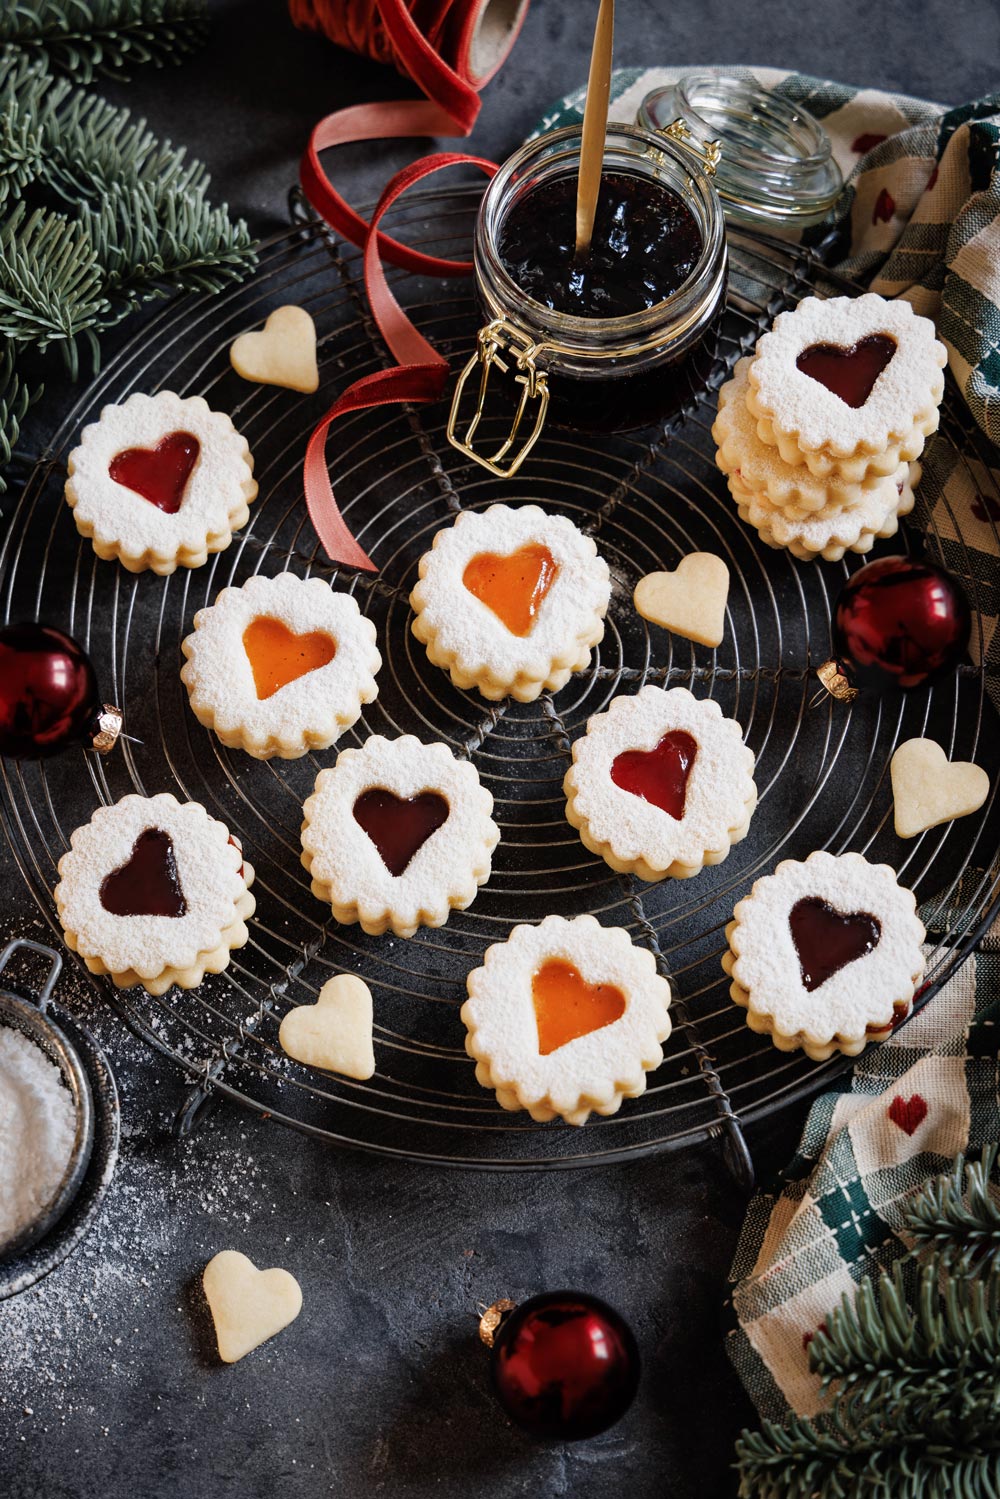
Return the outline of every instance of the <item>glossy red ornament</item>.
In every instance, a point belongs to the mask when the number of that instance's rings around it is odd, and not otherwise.
[[[584,1440],[606,1430],[623,1416],[634,1399],[640,1376],[640,1357],[635,1339],[625,1320],[607,1304],[582,1292],[562,1291],[539,1295],[500,1315],[498,1331],[492,1332],[492,1375],[495,1394],[509,1418],[533,1437],[563,1441]]]
[[[967,651],[971,625],[970,604],[960,584],[949,572],[931,562],[906,556],[888,556],[866,564],[848,582],[837,600],[833,620],[833,647],[838,667],[850,686],[883,688],[890,684],[903,689],[917,688],[955,669]]]
[[[77,641],[58,629],[38,623],[21,623],[0,628],[0,755],[15,758],[45,759],[73,745],[106,750],[114,743],[121,720],[119,710],[103,706],[92,662]]]

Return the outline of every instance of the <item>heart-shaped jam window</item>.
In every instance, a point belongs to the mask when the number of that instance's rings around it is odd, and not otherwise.
[[[419,849],[447,819],[450,810],[447,800],[438,792],[425,791],[412,798],[401,798],[387,788],[370,788],[357,797],[353,809],[354,818],[372,841],[390,874],[397,877],[403,873]]]
[[[149,828],[140,834],[126,863],[107,875],[103,881],[99,893],[102,906],[116,916],[162,916],[179,919],[187,913],[187,904],[180,883],[172,839],[168,833],[159,828]]]
[[[850,347],[821,343],[809,346],[798,355],[796,365],[801,372],[822,385],[855,410],[865,405],[879,377],[896,353],[897,344],[890,335],[875,333],[863,338]]]
[[[336,642],[331,636],[319,631],[296,635],[283,621],[262,615],[252,620],[243,633],[243,645],[253,672],[256,694],[259,700],[269,699],[283,687],[307,674],[328,664],[336,655]]]
[[[550,959],[533,975],[532,994],[538,1033],[539,1055],[547,1056],[572,1041],[609,1025],[621,1018],[626,1008],[625,994],[616,986],[604,983],[588,984],[573,965],[561,959]]]
[[[844,967],[875,950],[880,940],[881,925],[877,918],[866,912],[841,913],[822,898],[808,897],[796,902],[789,913],[789,923],[793,942],[799,961],[802,983],[807,992],[813,992]]]
[[[688,780],[698,751],[697,741],[687,731],[677,730],[666,733],[651,751],[629,750],[617,755],[611,765],[611,779],[622,789],[658,807],[677,821],[684,815]]]
[[[559,568],[548,547],[539,543],[528,543],[507,556],[491,553],[479,553],[469,561],[463,574],[464,587],[490,609],[513,635],[523,638],[531,633],[544,600],[556,579]]]
[[[166,435],[153,449],[137,447],[122,451],[113,458],[109,466],[109,475],[112,480],[131,490],[166,514],[176,514],[182,506],[186,486],[200,454],[200,441],[190,433],[178,431]]]

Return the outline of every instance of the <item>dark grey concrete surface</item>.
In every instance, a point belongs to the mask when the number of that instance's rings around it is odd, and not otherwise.
[[[168,1129],[183,1092],[179,1077],[131,1038],[79,977],[69,975],[61,996],[97,1029],[123,1088],[125,1151],[101,1225],[71,1260],[38,1289],[0,1307],[0,1493],[13,1499],[306,1499],[323,1494],[600,1499],[627,1491],[635,1499],[730,1495],[733,1438],[753,1413],[724,1356],[720,1318],[725,1276],[744,1208],[712,1143],[632,1168],[545,1177],[445,1174],[340,1155],[232,1108],[220,1109],[194,1139],[179,1144]],[[277,225],[308,127],[321,113],[347,102],[400,94],[397,77],[293,31],[278,0],[217,0],[212,43],[184,67],[105,90],[208,161],[218,192],[261,233]],[[706,0],[700,5],[620,0],[619,61],[765,62],[956,101],[998,85],[1000,18],[995,0],[844,0],[820,7],[786,1]],[[486,1357],[474,1336],[477,1304],[564,1285],[584,1287],[610,1298],[634,1323],[646,1375],[634,1411],[613,1433],[572,1449],[534,1447],[506,1425],[488,1397]],[[514,60],[489,90],[473,144],[486,155],[507,151],[549,102],[585,76],[592,6],[580,0],[535,0]],[[283,1336],[231,1370],[214,1361],[196,1280],[206,1259],[220,1247],[242,1248],[260,1264],[286,1264],[303,1283],[304,1314]],[[406,142],[344,153],[343,178],[360,201],[411,153]],[[9,861],[0,850],[0,935],[45,935]],[[804,1111],[796,1110],[751,1133],[751,1148],[764,1175],[790,1155]],[[41,445],[65,394],[55,385],[26,435],[26,450]]]

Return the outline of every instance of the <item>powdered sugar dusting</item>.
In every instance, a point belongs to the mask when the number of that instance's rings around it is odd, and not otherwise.
[[[69,1165],[76,1137],[76,1110],[59,1068],[36,1043],[14,1027],[0,1022],[0,1246],[36,1220],[54,1199]]]
[[[899,885],[893,870],[888,865],[874,865],[856,853],[837,855],[818,850],[803,862],[787,860],[779,864],[774,873],[759,880],[735,909],[730,945],[736,957],[732,977],[748,992],[750,1009],[772,1018],[775,1032],[789,1037],[802,1034],[822,1044],[835,1038],[861,1039],[869,1026],[885,1026],[892,1020],[894,1004],[910,1001],[925,964],[920,945],[925,935],[912,892]],[[789,923],[789,913],[799,899],[820,898],[842,914],[863,912],[877,918],[882,928],[875,950],[843,967],[811,993],[804,987]]]
[[[856,298],[805,298],[794,310],[782,313],[758,343],[748,374],[759,415],[769,418],[776,430],[796,440],[801,447],[848,455],[861,451],[881,452],[908,435],[919,421],[939,403],[943,389],[941,371],[947,362],[947,350],[935,337],[934,324],[915,313],[910,303],[868,293]],[[796,367],[797,356],[812,345],[828,343],[847,349],[871,334],[886,334],[896,341],[896,352],[878,377],[865,403],[856,409]]]

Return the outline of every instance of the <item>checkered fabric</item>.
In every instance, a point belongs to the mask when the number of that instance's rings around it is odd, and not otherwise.
[[[1000,1139],[1000,986],[1000,922],[941,992],[889,1042],[867,1048],[839,1088],[817,1099],[810,1111],[798,1151],[775,1192],[758,1195],[750,1204],[731,1273],[729,1352],[761,1416],[779,1418],[790,1409],[809,1415],[819,1410],[819,1379],[809,1371],[808,1342],[844,1292],[907,1252],[901,1229],[903,1206],[928,1177],[949,1169],[956,1153]],[[1000,93],[956,109],[770,69],[728,69],[804,105],[824,122],[847,185],[833,217],[843,236],[837,269],[886,296],[905,296],[935,322],[973,419],[993,442],[1000,441]],[[984,629],[972,649],[985,664],[993,703],[1000,708],[998,504],[997,467],[934,439],[927,447],[916,518],[950,568],[964,578],[978,603]],[[679,77],[685,69],[619,69],[612,93],[612,119],[633,120],[645,93]],[[556,105],[539,127],[549,129],[581,118],[583,90]],[[923,913],[930,930],[942,913]]]
[[[886,296],[905,296],[919,313],[932,318],[949,352],[950,368],[979,427],[993,443],[1000,443],[1000,92],[955,108],[774,69],[725,67],[725,73],[747,78],[807,109],[824,123],[847,186],[831,218],[843,238],[835,268]],[[967,449],[960,455],[954,443],[929,443],[913,521],[929,535],[944,564],[964,580],[976,603],[981,625],[970,644],[974,661],[987,667],[986,683],[995,707],[1000,708],[1000,552],[1000,470],[987,443],[981,457]],[[647,92],[677,80],[688,68],[623,68],[614,72],[610,118],[633,121]],[[536,127],[536,133],[581,120],[585,92],[583,88],[557,102]],[[829,233],[829,222],[803,236],[814,241]]]

